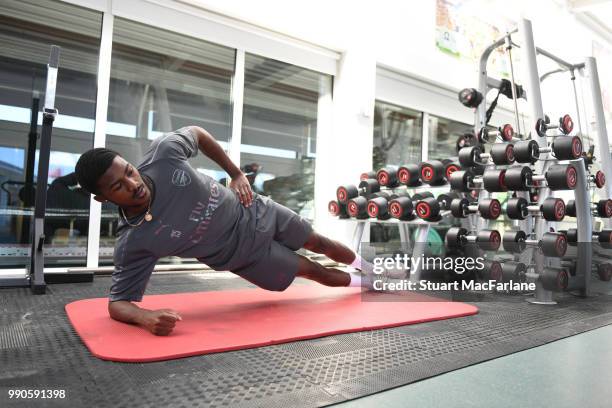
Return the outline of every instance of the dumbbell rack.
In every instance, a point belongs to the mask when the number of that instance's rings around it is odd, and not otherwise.
[[[486,96],[490,89],[499,87],[500,81],[487,76],[487,65],[490,54],[500,46],[505,45],[510,64],[512,83],[512,90],[516,127],[520,131],[517,89],[515,85],[511,53],[513,46],[512,36],[518,33],[522,39],[521,46],[528,98],[531,119],[535,125],[538,118],[544,118],[536,58],[537,53],[551,59],[570,72],[574,81],[574,70],[584,72],[589,78],[592,100],[596,118],[596,129],[598,137],[601,166],[608,182],[606,188],[606,198],[610,198],[612,191],[612,168],[596,64],[594,58],[588,58],[584,64],[570,64],[542,49],[535,47],[531,23],[528,19],[522,19],[518,27],[493,43],[484,51],[480,59],[478,89],[484,98],[475,111],[475,133],[486,126],[487,115]],[[587,174],[582,158],[571,162],[577,170],[578,179],[575,191],[576,214],[578,230],[578,242],[583,243],[591,242],[592,222],[588,190]],[[579,288],[581,296],[588,296],[592,254],[590,245],[578,245],[579,250],[576,268],[576,278],[581,277],[579,282],[574,282],[573,286]],[[545,267],[552,266],[553,259],[546,259],[537,249],[524,252],[521,261],[528,265],[533,265],[533,277],[539,277],[543,272]],[[540,239],[544,233],[549,230],[549,223],[541,217],[529,218],[517,223],[521,230],[529,232],[534,231],[536,239]],[[551,291],[544,288],[540,281],[536,279],[536,291],[531,303],[554,304]],[[472,214],[469,218],[469,229],[476,230],[487,228],[488,220]],[[544,174],[550,165],[552,157],[547,153],[544,158],[536,163],[535,168],[538,173]],[[540,187],[538,195],[538,206],[551,193],[547,187]],[[540,136],[535,132],[529,132],[541,147],[547,147],[546,138]],[[478,204],[491,195],[484,189],[478,194]],[[527,198],[528,192],[517,192],[517,196]],[[574,85],[576,107],[579,115],[578,99]]]
[[[357,219],[352,241],[352,248],[355,252],[359,252],[362,241],[363,235],[366,225],[369,225],[371,221],[378,223],[397,225],[399,229],[401,243],[406,245],[412,248],[411,256],[415,259],[419,258],[425,254],[427,239],[431,226],[439,224],[441,220],[439,221],[427,221],[419,219],[408,221],[403,221],[395,219],[384,220],[370,219]],[[410,270],[410,280],[415,282],[420,279],[422,266],[420,262],[415,268]],[[416,226],[416,232],[414,242],[410,239],[409,226]],[[448,215],[448,211],[442,212],[442,219]]]

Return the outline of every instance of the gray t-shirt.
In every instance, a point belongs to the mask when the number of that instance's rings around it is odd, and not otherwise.
[[[142,175],[148,176],[154,185],[154,198],[151,206],[152,222],[143,221],[138,227],[130,227],[122,218],[118,226],[114,257],[115,269],[113,273],[110,300],[141,301],[146,287],[157,260],[167,256],[177,256],[187,258],[195,258],[216,270],[236,270],[255,262],[270,244],[272,236],[257,233],[258,204],[247,208],[240,203],[235,193],[208,176],[197,171],[188,163],[188,159],[198,154],[198,137],[187,127],[161,136],[154,140],[137,168]],[[133,225],[141,218],[129,219]]]

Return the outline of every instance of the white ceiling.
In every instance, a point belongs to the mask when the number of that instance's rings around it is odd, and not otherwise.
[[[597,29],[607,31],[608,36],[612,37],[612,0],[567,0],[567,5],[570,11],[578,15],[582,15],[598,26]]]

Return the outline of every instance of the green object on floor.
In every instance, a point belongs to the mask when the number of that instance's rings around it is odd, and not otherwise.
[[[449,408],[494,407],[498,408],[537,407],[571,408],[578,407],[612,407],[612,388],[609,383],[612,376],[612,325],[520,352],[384,392],[346,402],[338,405],[344,408],[356,407],[391,408],[409,406],[423,408],[438,407]]]

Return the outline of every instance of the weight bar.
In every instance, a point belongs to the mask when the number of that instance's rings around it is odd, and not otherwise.
[[[519,253],[524,251],[528,246],[539,248],[546,257],[563,257],[567,249],[567,239],[565,234],[557,232],[548,232],[544,233],[541,240],[528,239],[526,233],[523,231],[520,230],[516,231],[508,231],[503,234],[503,249],[509,252]]]
[[[515,142],[514,149],[514,156],[517,163],[530,163],[532,164],[539,160],[539,155],[543,153],[548,153],[552,152],[555,158],[559,160],[572,160],[580,158],[582,155],[582,142],[579,136],[568,136],[555,139],[550,146],[540,147],[537,141],[533,140]]]
[[[536,203],[529,203],[525,198],[519,197],[514,197],[509,199],[506,205],[506,213],[510,219],[521,220],[526,219],[529,214],[537,215],[537,216],[541,215],[548,221],[560,222],[564,218],[566,211],[566,207],[563,199],[550,197],[544,200],[541,206]]]
[[[470,203],[468,199],[463,198],[452,199],[450,206],[450,210],[452,215],[457,218],[465,218],[470,214],[479,213],[484,218],[493,220],[498,218],[501,214],[501,203],[496,199],[485,199],[479,203]]]
[[[546,132],[552,129],[557,129],[561,131],[563,135],[569,134],[573,129],[574,124],[572,119],[569,114],[567,114],[561,117],[560,116],[558,123],[553,125],[550,124],[550,120],[547,115],[544,119],[541,118],[536,121],[535,129],[537,134],[541,137],[545,137],[549,136]],[[550,136],[556,136],[555,134]]]
[[[466,243],[474,243],[483,250],[496,251],[499,249],[501,241],[501,237],[498,231],[494,230],[481,230],[475,235],[469,235],[467,229],[460,227],[453,227],[448,230],[445,238],[446,246],[450,249],[462,248]]]
[[[599,201],[596,203],[590,203],[590,209],[593,215],[594,216],[602,218],[612,218],[612,199],[604,199]],[[576,211],[575,200],[569,200],[566,206],[566,215],[573,217],[576,217]]]

